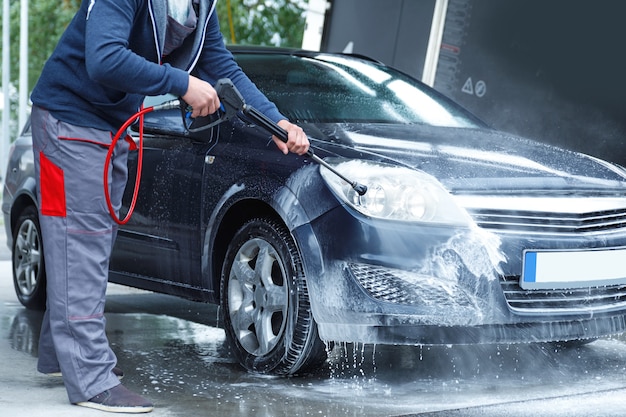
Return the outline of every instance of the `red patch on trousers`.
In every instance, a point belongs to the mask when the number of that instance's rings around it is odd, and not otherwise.
[[[41,212],[43,215],[66,217],[66,206],[64,180],[63,170],[48,159],[44,154],[40,152],[40,164]]]

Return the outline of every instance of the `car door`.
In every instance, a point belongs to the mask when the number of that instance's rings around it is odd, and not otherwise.
[[[187,296],[186,292],[197,291],[201,284],[200,263],[202,235],[201,216],[202,194],[202,175],[206,155],[212,144],[212,128],[192,139],[184,132],[179,110],[157,112],[146,116],[141,177],[140,186],[134,211],[129,222],[120,227],[115,245],[110,268],[114,275],[121,276],[123,283],[163,292]],[[129,156],[129,178],[123,201],[122,218],[128,210],[132,197],[139,153],[131,152]]]

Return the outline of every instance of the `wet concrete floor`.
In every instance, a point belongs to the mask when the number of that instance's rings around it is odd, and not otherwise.
[[[151,399],[157,405],[151,416],[236,416],[259,417],[290,416],[478,416],[623,416],[626,412],[626,342],[621,338],[601,340],[579,348],[563,349],[538,345],[504,346],[402,347],[343,344],[334,347],[327,364],[314,375],[280,378],[248,374],[230,357],[216,307],[110,284],[107,305],[108,338],[126,374],[125,385]],[[14,295],[8,251],[0,246],[0,416],[103,416],[104,412],[69,405],[61,379],[40,375],[35,370],[41,313],[27,310],[20,305]]]

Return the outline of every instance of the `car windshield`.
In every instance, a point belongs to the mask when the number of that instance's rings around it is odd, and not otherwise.
[[[340,123],[347,122],[421,124],[455,127],[471,127],[482,126],[481,122],[463,109],[429,87],[399,72],[373,62],[348,56],[320,54],[313,57],[281,54],[268,55],[249,53],[236,53],[236,60],[246,73],[266,96],[276,104],[282,113],[293,121],[302,122]]]

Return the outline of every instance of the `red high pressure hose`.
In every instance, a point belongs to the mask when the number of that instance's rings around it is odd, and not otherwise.
[[[134,210],[139,190],[141,176],[143,153],[143,116],[147,113],[153,111],[154,107],[143,108],[127,120],[117,132],[110,145],[108,151],[105,161],[103,179],[105,199],[111,216],[116,223],[122,225],[128,222]],[[116,214],[111,201],[108,180],[109,167],[116,143],[129,127],[139,117],[139,143],[137,165],[137,170],[132,200],[127,213],[124,219],[120,219]]]

